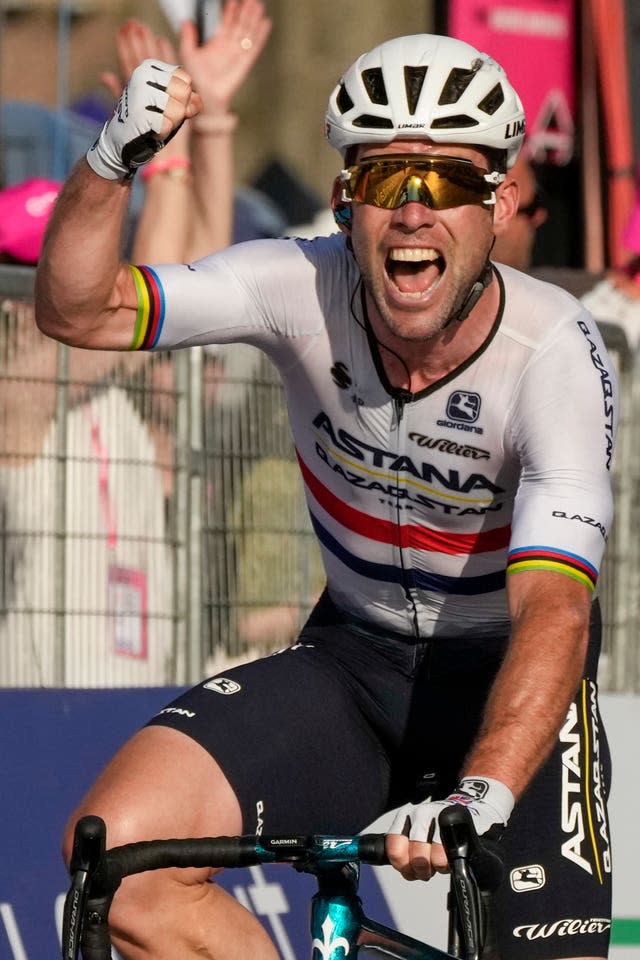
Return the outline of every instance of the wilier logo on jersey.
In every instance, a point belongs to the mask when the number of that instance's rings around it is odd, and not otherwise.
[[[535,864],[514,868],[510,874],[510,884],[514,892],[526,892],[540,889],[545,886],[546,880],[546,875],[543,866]]]
[[[351,377],[349,375],[347,365],[341,361],[337,361],[331,369],[332,377],[335,383],[339,388],[344,390],[349,388],[352,383]]]
[[[224,695],[231,695],[237,693],[242,689],[240,684],[230,678],[218,677],[208,681],[203,685],[205,689],[211,690]]]

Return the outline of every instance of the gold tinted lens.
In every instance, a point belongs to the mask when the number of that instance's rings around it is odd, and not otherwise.
[[[346,182],[346,190],[349,199],[394,210],[408,202],[421,202],[433,209],[440,210],[468,204],[481,204],[491,199],[492,187],[484,179],[484,171],[463,160],[435,157],[430,159],[400,158],[371,160],[349,168],[349,178]]]

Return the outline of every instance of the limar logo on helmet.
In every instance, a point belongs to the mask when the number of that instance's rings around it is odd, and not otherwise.
[[[505,139],[509,139],[513,137],[523,137],[525,133],[525,120],[522,120],[507,124],[505,131]]]

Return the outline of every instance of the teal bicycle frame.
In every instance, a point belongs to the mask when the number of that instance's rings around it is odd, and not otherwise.
[[[124,876],[149,870],[172,867],[242,867],[259,864],[290,863],[297,870],[315,875],[318,887],[310,907],[311,960],[342,960],[374,955],[411,960],[446,960],[453,957],[465,960],[487,960],[495,955],[490,910],[490,892],[500,881],[503,867],[496,853],[479,842],[466,807],[454,805],[440,813],[440,831],[451,869],[451,890],[449,896],[449,953],[366,918],[358,892],[360,863],[387,864],[384,834],[363,834],[355,837],[323,836],[251,836],[147,841],[106,849],[106,827],[99,817],[83,817],[76,826],[74,849],[70,867],[71,883],[65,902],[62,944],[62,960],[112,960],[108,916],[111,901]]]

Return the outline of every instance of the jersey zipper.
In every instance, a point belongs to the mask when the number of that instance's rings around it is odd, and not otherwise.
[[[413,394],[409,391],[401,389],[394,392],[393,398],[394,408],[396,416],[396,422],[398,426],[402,420],[406,404],[413,399]]]
[[[406,405],[414,400],[414,396],[410,391],[403,389],[396,389],[393,393],[393,404],[396,420],[397,451],[399,456],[406,452],[406,431],[400,429],[403,419]],[[412,560],[410,545],[405,548],[402,545],[403,512],[399,498],[396,505],[396,522],[398,530],[399,550],[399,557],[404,579],[406,558],[411,566]],[[419,618],[413,589],[404,581],[403,588],[407,599],[412,609],[412,618],[413,633],[416,639],[420,638]],[[399,491],[406,483],[406,478],[398,472],[396,478],[396,485]]]

